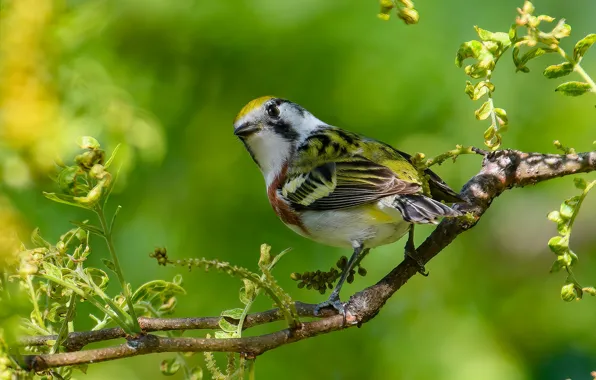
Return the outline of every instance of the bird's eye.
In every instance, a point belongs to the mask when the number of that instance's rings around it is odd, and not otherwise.
[[[280,112],[280,111],[277,105],[273,103],[270,104],[266,106],[266,111],[269,117],[276,118],[279,116]]]

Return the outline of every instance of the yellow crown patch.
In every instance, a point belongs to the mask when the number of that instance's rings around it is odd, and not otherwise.
[[[242,108],[234,120],[234,124],[235,123],[240,119],[249,113],[253,110],[260,107],[261,106],[267,101],[275,97],[271,96],[264,96],[255,99],[251,101]]]

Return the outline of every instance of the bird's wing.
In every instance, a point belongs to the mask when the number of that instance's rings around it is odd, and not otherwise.
[[[330,210],[356,206],[363,204],[370,203],[387,196],[399,194],[414,194],[421,190],[420,184],[401,180],[397,178],[395,173],[387,167],[360,156],[353,156],[346,160],[323,163],[308,172],[289,175],[280,190],[282,195],[297,209]]]
[[[428,177],[428,183],[431,195],[432,198],[441,201],[458,203],[461,202],[466,202],[453,190],[435,173],[429,169],[423,170]],[[395,151],[406,159],[411,162],[411,155],[401,151],[394,149]]]

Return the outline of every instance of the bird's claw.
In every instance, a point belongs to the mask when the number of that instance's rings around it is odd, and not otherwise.
[[[332,307],[337,310],[340,315],[346,316],[345,305],[341,301],[338,294],[332,293],[329,299],[315,306],[314,313],[315,316],[319,316],[321,309],[328,307]]]
[[[411,259],[415,261],[418,266],[418,273],[426,277],[430,274],[429,273],[426,269],[423,262],[422,261],[418,256],[415,250],[413,252],[410,250],[406,249],[405,254],[406,257]]]

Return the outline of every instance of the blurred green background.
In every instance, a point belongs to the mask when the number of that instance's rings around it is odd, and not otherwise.
[[[325,122],[380,139],[410,153],[439,154],[459,144],[480,146],[487,123],[475,121],[473,112],[481,103],[470,101],[463,91],[466,77],[453,63],[458,46],[475,37],[474,24],[492,31],[507,31],[522,1],[419,1],[420,24],[408,27],[395,17],[386,23],[377,18],[377,1],[257,0],[248,1],[164,0],[2,0],[1,59],[2,138],[0,145],[3,215],[18,214],[26,234],[36,225],[52,241],[69,228],[69,221],[90,217],[82,211],[46,201],[40,191],[54,189],[46,174],[59,150],[61,157],[71,157],[77,135],[96,135],[108,151],[123,142],[119,158],[124,168],[111,206],[123,205],[115,238],[126,277],[135,286],[154,278],[169,279],[182,272],[188,294],[180,298],[176,316],[218,315],[222,310],[239,306],[237,296],[240,282],[220,274],[159,267],[147,256],[156,246],[166,246],[171,258],[212,257],[256,270],[260,243],[270,243],[275,251],[294,248],[275,269],[279,281],[295,299],[314,303],[326,299],[318,293],[296,288],[289,273],[328,268],[349,251],[322,246],[298,236],[277,220],[268,203],[261,174],[232,132],[232,120],[242,106],[255,97],[271,94],[298,102]],[[596,368],[596,299],[564,304],[558,294],[565,275],[548,273],[554,257],[545,244],[557,231],[546,215],[568,197],[577,194],[570,177],[523,189],[510,191],[497,199],[477,227],[461,236],[427,266],[430,277],[416,276],[400,290],[373,321],[361,327],[289,345],[265,354],[257,360],[257,379],[567,379],[589,379]],[[591,150],[596,136],[596,97],[565,98],[553,90],[562,81],[543,79],[542,68],[560,61],[548,55],[530,63],[531,74],[516,73],[508,53],[494,74],[496,106],[507,109],[510,125],[502,146],[531,151],[554,152],[553,139],[580,150]],[[588,285],[596,283],[595,195],[588,198],[574,228],[572,247],[581,257],[576,276]],[[574,30],[562,45],[570,51],[577,40],[594,30],[595,1],[587,0],[568,1],[536,1],[537,12],[566,19]],[[90,366],[86,379],[162,379],[158,362],[171,355],[151,355]],[[343,288],[342,299],[377,281],[402,259],[404,241],[375,250],[364,263],[369,275]],[[466,156],[435,169],[455,190],[480,169],[480,157]],[[596,78],[596,52],[588,52],[583,66]],[[91,264],[99,265],[107,253],[98,239]],[[84,329],[88,324],[85,310],[78,311],[78,328]],[[416,238],[421,242],[433,227],[420,227]],[[255,310],[272,306],[265,297],[257,303]],[[248,331],[255,335],[283,325]]]

